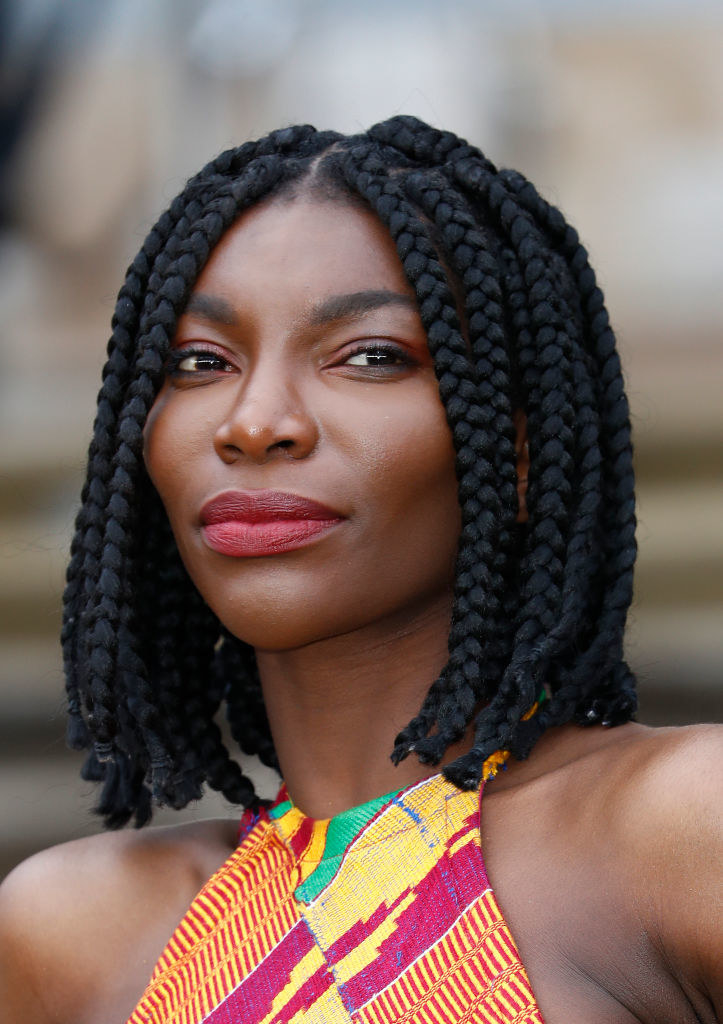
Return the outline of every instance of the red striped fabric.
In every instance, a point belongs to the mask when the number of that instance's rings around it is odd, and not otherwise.
[[[306,819],[286,801],[278,818],[264,812],[255,820],[246,817],[239,847],[201,890],[170,940],[128,1024],[301,1024],[390,1024],[397,1021],[412,1024],[542,1024],[542,1018],[514,942],[487,879],[479,843],[479,795],[460,791],[438,774],[390,798],[319,875],[313,874],[323,859],[329,823]],[[301,879],[320,878],[320,884],[298,891],[313,894],[306,903],[294,895]],[[314,862],[300,862],[298,851],[306,858],[313,852]]]

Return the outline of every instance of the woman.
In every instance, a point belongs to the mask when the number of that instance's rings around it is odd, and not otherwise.
[[[716,858],[711,761],[721,746],[716,729],[653,730],[634,724],[634,681],[621,655],[635,553],[633,483],[627,405],[608,317],[578,236],[519,174],[498,171],[466,142],[400,116],[352,138],[295,127],[225,153],[193,178],[150,234],[120,293],[68,579],[64,633],[71,744],[90,751],[84,774],[103,783],[99,809],[111,827],[148,822],[153,801],[181,808],[208,784],[247,809],[242,823],[222,821],[95,837],[49,850],[22,865],[2,887],[3,1001],[8,1022],[330,1021],[707,1022],[719,1019],[722,1004],[712,895]],[[213,716],[222,701],[241,749],[279,767],[285,785],[272,808],[263,807],[225,747]]]

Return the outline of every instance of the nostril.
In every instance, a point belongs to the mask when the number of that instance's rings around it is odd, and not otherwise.
[[[290,439],[283,439],[285,440],[278,441],[275,446],[281,448],[287,449],[293,447],[294,441]]]

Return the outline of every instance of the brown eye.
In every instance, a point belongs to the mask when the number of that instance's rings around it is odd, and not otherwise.
[[[171,353],[168,363],[167,372],[171,375],[189,375],[212,372],[228,372],[231,368],[229,363],[216,353],[204,350],[182,350]]]
[[[395,346],[375,344],[358,348],[345,361],[345,365],[357,366],[369,368],[382,368],[387,366],[394,367],[409,365],[410,361],[406,354],[400,349]]]

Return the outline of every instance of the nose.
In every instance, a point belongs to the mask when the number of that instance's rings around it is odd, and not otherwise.
[[[315,418],[306,407],[296,389],[269,373],[258,373],[240,382],[233,401],[215,430],[214,445],[219,456],[226,462],[233,462],[242,457],[261,464],[281,454],[296,459],[305,458],[313,452],[318,442],[318,427]]]

